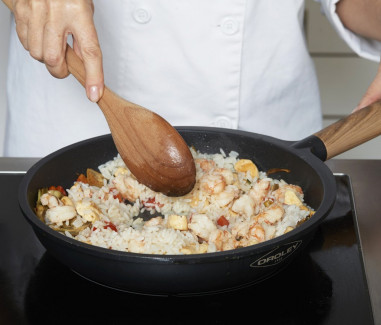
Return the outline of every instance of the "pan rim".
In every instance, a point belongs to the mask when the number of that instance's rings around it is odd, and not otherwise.
[[[145,263],[186,264],[190,264],[199,263],[205,261],[213,263],[222,260],[239,259],[269,251],[284,245],[288,242],[293,242],[301,232],[312,232],[328,214],[332,208],[336,197],[336,191],[330,190],[337,187],[332,173],[329,169],[320,159],[315,156],[306,148],[296,148],[290,145],[296,142],[281,140],[267,136],[239,130],[210,127],[186,126],[179,126],[175,128],[180,132],[183,131],[222,133],[240,135],[256,138],[262,137],[276,146],[283,144],[287,144],[287,149],[289,150],[314,168],[313,164],[318,164],[319,168],[318,173],[323,184],[324,193],[321,203],[314,216],[292,231],[288,233],[255,245],[219,252],[185,255],[169,254],[165,255],[127,252],[109,249],[81,242],[55,231],[38,219],[33,210],[29,205],[28,200],[27,186],[33,177],[44,164],[53,158],[69,150],[97,141],[105,140],[110,138],[112,134],[106,134],[94,137],[77,142],[64,147],[50,154],[36,162],[26,173],[20,182],[18,195],[19,205],[24,216],[33,227],[37,227],[39,232],[46,232],[56,241],[62,241],[89,255],[100,256],[107,259],[116,259],[133,262]]]

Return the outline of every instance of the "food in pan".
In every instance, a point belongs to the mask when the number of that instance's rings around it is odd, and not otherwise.
[[[86,243],[110,249],[137,253],[160,254],[195,254],[229,250],[254,245],[289,232],[311,216],[315,211],[304,203],[303,192],[299,186],[285,183],[285,181],[274,179],[261,170],[249,159],[240,159],[237,152],[230,152],[227,156],[222,150],[216,154],[203,154],[191,148],[196,164],[196,185],[190,193],[181,197],[168,197],[161,193],[156,193],[136,180],[119,156],[99,167],[99,172],[88,169],[86,175],[80,174],[70,189],[65,190],[59,186],[53,186],[39,191],[36,209],[37,216],[50,227],[67,236]],[[148,214],[150,218],[142,218],[143,213]]]

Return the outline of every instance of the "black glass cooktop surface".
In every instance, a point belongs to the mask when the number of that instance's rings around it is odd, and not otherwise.
[[[358,324],[365,325],[374,324],[357,231],[357,223],[349,177],[345,175],[335,175],[338,187],[337,200],[333,210],[320,227],[308,249],[285,269],[273,277],[253,286],[228,293],[194,297],[157,297],[137,295],[109,289],[86,280],[76,274],[49,255],[41,245],[19,210],[16,193],[23,174],[0,174],[0,324],[153,324],[236,324],[247,322],[254,324]]]

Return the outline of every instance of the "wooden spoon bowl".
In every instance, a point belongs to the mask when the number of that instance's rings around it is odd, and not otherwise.
[[[145,108],[130,102],[120,97],[105,86],[104,93],[98,103],[109,125],[114,142],[121,157],[137,180],[155,191],[171,196],[182,196],[191,191],[195,183],[196,172],[193,157],[186,143],[179,133],[165,120],[157,114]],[[68,45],[66,53],[66,58],[70,72],[84,87],[85,73],[83,62]]]

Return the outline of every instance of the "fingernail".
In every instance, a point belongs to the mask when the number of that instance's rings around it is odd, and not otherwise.
[[[89,97],[92,102],[98,102],[98,101],[100,97],[99,90],[97,86],[91,86],[89,92]]]

